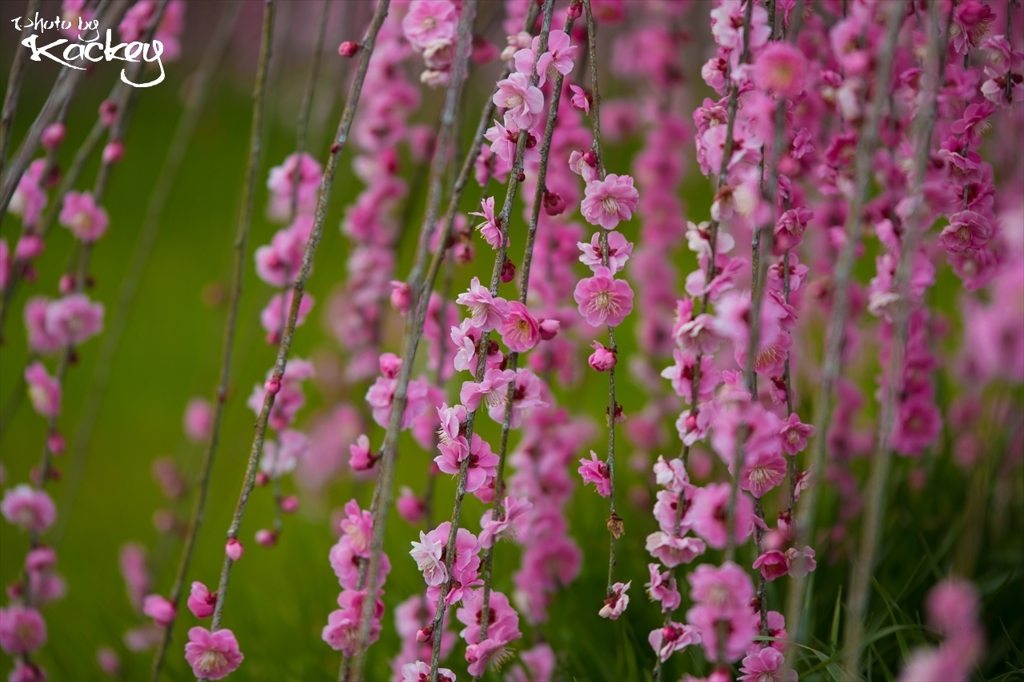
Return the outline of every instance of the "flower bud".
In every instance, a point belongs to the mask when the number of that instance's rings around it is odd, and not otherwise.
[[[350,58],[356,54],[361,47],[359,43],[351,41],[344,41],[339,45],[338,52],[341,57]]]
[[[19,239],[15,249],[15,259],[21,261],[27,261],[35,259],[43,253],[45,244],[40,236],[31,233],[23,236]]]
[[[75,288],[75,278],[70,274],[65,273],[59,278],[58,289],[62,295],[65,295],[73,293]]]
[[[105,147],[102,153],[102,162],[109,165],[117,163],[121,161],[125,152],[123,143],[117,139],[108,143]]]
[[[511,281],[515,278],[516,270],[514,263],[506,257],[502,265],[500,278],[502,283],[507,283]]]
[[[575,20],[581,18],[583,8],[582,3],[578,0],[572,0],[572,1],[568,9],[568,16]]]
[[[270,480],[269,476],[264,472],[257,472],[255,480],[256,485],[263,487],[269,484]]]
[[[297,497],[292,495],[283,498],[280,503],[280,507],[283,512],[291,514],[295,512],[299,507],[299,501]]]
[[[553,319],[544,319],[539,322],[539,329],[541,338],[546,341],[554,338],[558,334],[560,327],[560,321]]]
[[[384,353],[379,358],[379,367],[383,376],[388,379],[394,379],[397,377],[402,365],[402,359],[393,353]]]
[[[43,147],[49,150],[53,150],[57,149],[65,137],[66,129],[63,123],[57,122],[46,127],[43,132],[40,139]]]
[[[99,111],[100,120],[105,127],[109,127],[113,125],[117,117],[118,111],[118,106],[113,100],[105,100],[100,104]]]
[[[256,542],[262,546],[267,547],[271,547],[275,545],[278,537],[274,531],[267,529],[261,529],[256,532],[255,537]]]
[[[279,377],[275,375],[272,375],[271,378],[266,381],[264,387],[267,392],[272,395],[276,395],[280,390],[281,386],[281,382]]]
[[[408,312],[411,306],[412,293],[410,285],[406,282],[394,280],[390,282],[392,289],[390,297],[391,303],[395,310],[404,315]]]
[[[565,211],[566,207],[564,199],[557,193],[553,193],[545,190],[543,197],[543,206],[547,215],[552,216],[556,216],[561,214]]]
[[[614,351],[605,347],[599,342],[595,341],[592,345],[594,351],[589,357],[588,362],[592,369],[599,372],[606,372],[616,365],[617,359]]]
[[[228,557],[233,561],[237,562],[242,557],[244,550],[242,543],[237,540],[237,538],[232,537],[226,542],[225,551]]]

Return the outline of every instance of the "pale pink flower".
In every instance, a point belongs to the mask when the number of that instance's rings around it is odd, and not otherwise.
[[[805,546],[803,550],[799,550],[795,548],[790,548],[785,552],[786,558],[789,563],[788,574],[793,577],[802,578],[806,576],[808,572],[813,572],[816,567],[816,561],[814,560],[815,552],[811,547]]]
[[[160,595],[154,594],[146,596],[143,601],[143,613],[153,619],[155,624],[160,627],[166,627],[172,623],[176,615],[176,609],[167,599]]]
[[[520,428],[524,417],[531,413],[534,408],[547,406],[548,402],[541,397],[542,382],[534,373],[527,369],[520,369],[515,372],[514,384],[512,391],[510,421],[510,427],[514,429]],[[505,413],[505,404],[493,403],[488,403],[488,414],[492,420],[502,423]]]
[[[520,353],[528,351],[537,345],[540,340],[539,324],[536,318],[531,314],[526,306],[518,301],[509,301],[508,306],[509,312],[501,327],[502,339],[511,351]]]
[[[502,298],[493,296],[489,289],[481,285],[479,278],[474,277],[471,281],[470,290],[461,294],[455,299],[457,304],[467,306],[473,325],[484,332],[499,328],[508,316],[509,312],[509,303]]]
[[[608,497],[611,493],[611,482],[608,467],[606,463],[598,459],[595,452],[591,449],[591,459],[581,459],[578,471],[585,484],[593,483],[599,495],[603,497]]]
[[[417,524],[424,518],[426,511],[426,505],[423,499],[419,497],[407,486],[403,486],[400,491],[400,495],[396,501],[396,508],[401,518],[411,525]]]
[[[569,163],[570,170],[583,178],[585,182],[589,183],[598,180],[597,159],[596,154],[592,151],[575,151],[570,152]]]
[[[121,669],[120,659],[117,653],[111,647],[102,647],[98,649],[96,654],[97,664],[104,673],[111,677],[120,677]]]
[[[43,176],[46,166],[46,159],[36,159],[22,175],[8,205],[8,212],[21,216],[23,225],[32,226],[37,224],[47,201],[47,196],[44,187],[45,180]]]
[[[194,443],[204,443],[211,433],[213,422],[213,407],[205,398],[195,397],[190,400],[186,407],[184,418],[184,428],[186,436]]]
[[[496,468],[499,460],[497,455],[493,454],[487,442],[474,433],[471,438],[468,454],[470,462],[467,469],[465,488],[466,492],[475,493],[489,484],[496,474]],[[443,446],[439,446],[440,455],[433,459],[440,471],[450,474],[459,474],[461,462],[465,457],[465,451],[463,447],[448,448]],[[459,438],[464,443],[466,438]]]
[[[460,392],[460,399],[468,411],[476,411],[483,400],[489,407],[504,405],[507,398],[507,386],[516,378],[516,372],[510,370],[488,369],[485,373],[482,382],[464,382]]]
[[[661,628],[654,630],[648,636],[649,643],[656,653],[659,659],[664,663],[675,651],[680,651],[693,644],[698,644],[702,641],[700,631],[692,626],[671,622]]]
[[[574,297],[580,313],[591,326],[598,327],[603,325],[618,326],[631,311],[633,303],[633,290],[627,281],[614,279],[610,270],[602,266],[595,268],[593,277],[581,279],[577,284],[574,291]]]
[[[618,273],[622,270],[632,254],[633,246],[622,234],[613,231],[606,233],[608,246],[608,268],[612,274]],[[581,252],[580,261],[594,271],[603,265],[603,249],[601,243],[601,233],[594,233],[590,243],[578,242],[577,246]]]
[[[32,653],[46,643],[47,633],[45,622],[37,610],[30,607],[13,604],[6,608],[0,608],[0,647],[13,658]]]
[[[278,231],[273,237],[270,244],[258,248],[255,253],[256,271],[259,278],[273,286],[282,287],[291,282],[298,276],[302,263],[306,246],[312,231],[313,219],[312,215],[298,215],[290,227]]]
[[[477,359],[477,345],[481,336],[481,331],[473,323],[472,318],[466,318],[458,327],[452,326],[450,336],[457,349],[453,362],[454,368],[458,371],[466,371],[475,372]]]
[[[365,471],[371,469],[377,460],[377,456],[372,453],[368,436],[361,434],[357,439],[356,443],[349,445],[350,454],[349,465],[353,470],[360,471]]]
[[[491,547],[497,540],[518,538],[523,529],[521,521],[528,511],[533,508],[533,504],[527,499],[518,499],[507,495],[503,501],[499,511],[498,518],[494,520],[494,509],[489,509],[483,516],[481,520],[481,532],[479,536],[480,547],[486,548]]]
[[[472,212],[468,215],[476,216],[484,218],[484,222],[480,223],[477,227],[487,244],[496,249],[501,246],[501,228],[496,219],[494,207],[495,201],[493,196],[489,196],[481,201],[482,212]],[[506,247],[508,241],[506,238]]]
[[[607,598],[599,612],[600,617],[615,620],[622,615],[628,606],[629,601],[629,597],[626,593],[631,585],[631,581],[624,584],[619,582],[612,585],[612,594]]]
[[[614,229],[621,221],[628,221],[637,209],[639,202],[639,192],[633,187],[633,177],[625,175],[608,174],[604,180],[594,180],[587,183],[581,209],[583,216],[590,224],[599,226],[608,230]]]
[[[45,312],[45,328],[48,335],[59,340],[62,345],[78,345],[100,332],[103,325],[104,309],[102,303],[92,303],[85,294],[75,293],[49,303]]]
[[[671,568],[685,563],[689,563],[706,551],[706,543],[698,538],[688,537],[681,537],[659,531],[649,535],[646,540],[645,550],[667,567]]]
[[[77,238],[86,243],[95,242],[104,234],[108,227],[109,221],[106,211],[101,207],[97,206],[91,192],[79,192],[70,191],[65,196],[59,216],[60,223],[70,229]]]
[[[439,586],[445,583],[448,578],[447,568],[442,557],[446,542],[441,538],[433,539],[420,530],[420,542],[413,541],[410,554],[416,562],[419,569],[422,573],[428,586]]]
[[[187,600],[187,606],[196,618],[203,619],[213,615],[217,601],[217,592],[211,593],[203,583],[198,581],[193,581],[191,585],[190,594]]]
[[[402,30],[405,37],[414,48],[421,51],[427,47],[432,41],[441,40],[451,40],[455,38],[458,18],[456,6],[448,0],[414,0],[409,5],[408,11],[402,21]]]
[[[265,308],[261,311],[260,318],[261,325],[267,333],[266,339],[269,344],[279,344],[280,336],[285,327],[293,301],[295,290],[290,288],[287,293],[287,300],[283,294],[277,294],[272,297]],[[305,293],[300,300],[298,314],[296,320],[296,326],[301,326],[305,321],[315,302],[311,294]]]
[[[28,389],[29,396],[34,409],[42,416],[49,418],[57,417],[60,413],[62,392],[60,383],[48,374],[44,365],[38,361],[33,363],[25,370],[24,374]]]
[[[308,153],[289,155],[280,166],[273,167],[270,171],[267,186],[270,191],[268,214],[272,220],[283,222],[301,216],[312,216],[316,206],[322,175],[321,165]],[[292,200],[297,196],[296,209],[296,216],[292,216]],[[293,227],[300,223],[296,222]]]
[[[652,563],[648,565],[650,580],[645,586],[651,600],[659,602],[663,612],[672,612],[680,605],[681,597],[676,585],[676,581],[671,571],[661,572],[658,564]]]
[[[555,79],[556,74],[561,73],[564,77],[571,72],[574,64],[573,59],[577,50],[576,46],[571,45],[571,37],[563,31],[559,30],[549,32],[547,51],[540,55],[539,61],[536,56],[540,43],[540,36],[535,36],[532,40],[531,47],[517,51],[513,56],[516,71],[529,77],[534,69],[536,60],[536,68],[539,79],[538,86],[543,86],[549,78]]]
[[[404,664],[401,669],[402,678],[401,682],[425,682],[429,681],[431,672],[431,666],[425,662],[419,661],[412,663]],[[439,682],[456,682],[456,676],[450,669],[438,667],[436,680]]]
[[[598,372],[606,372],[616,365],[616,355],[614,351],[605,347],[599,341],[594,341],[592,345],[594,349],[593,353],[588,357],[588,363],[592,369]]]
[[[569,85],[570,90],[573,94],[570,100],[571,105],[578,110],[583,111],[587,116],[589,114],[591,103],[591,96],[581,87],[574,85]]]
[[[517,72],[512,74],[507,78],[498,82],[496,91],[492,98],[493,103],[504,110],[505,126],[513,125],[521,131],[530,129],[538,122],[543,109],[544,97],[539,88],[530,85],[530,78],[527,74]]]
[[[770,646],[762,649],[756,653],[748,655],[743,659],[740,670],[744,674],[739,677],[740,682],[797,682],[798,676],[796,671],[785,667],[785,656],[778,650]]]
[[[27,332],[29,347],[36,352],[44,354],[54,353],[62,347],[62,339],[49,331],[46,326],[46,314],[51,302],[41,297],[35,297],[26,302],[23,314]]]
[[[782,428],[781,433],[783,450],[790,455],[795,455],[807,447],[807,439],[815,434],[815,427],[801,423],[798,415],[794,413],[789,415],[786,420],[782,422]]]
[[[927,595],[925,605],[930,624],[945,635],[954,635],[959,631],[971,627],[976,623],[979,606],[979,598],[976,590],[970,582],[957,578],[948,578],[934,586]]]
[[[755,498],[759,498],[765,493],[781,483],[786,476],[787,466],[786,461],[779,452],[758,451],[752,453],[748,452],[739,479],[741,488],[751,493]]]
[[[244,658],[233,632],[228,629],[221,629],[213,632],[201,627],[192,627],[188,633],[189,641],[185,647],[185,658],[192,668],[193,673],[198,679],[218,680],[237,670]]]
[[[801,93],[807,67],[807,62],[802,52],[791,44],[784,42],[772,42],[759,54],[754,66],[754,81],[760,89],[776,93],[781,97],[793,98]]]
[[[725,510],[731,496],[731,486],[727,483],[715,483],[696,490],[692,504],[685,515],[695,532],[705,540],[712,547],[719,550],[727,545],[727,528],[725,523],[726,515]],[[744,542],[752,533],[755,519],[752,499],[741,493],[737,498],[734,531],[737,544]]]
[[[55,505],[49,495],[44,491],[35,489],[27,484],[20,484],[7,490],[0,505],[0,511],[8,522],[32,533],[41,533],[46,531],[53,523],[56,517]]]

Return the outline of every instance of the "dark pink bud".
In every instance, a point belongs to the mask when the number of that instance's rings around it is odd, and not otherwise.
[[[277,535],[273,530],[265,529],[261,529],[256,532],[255,537],[256,542],[262,546],[267,547],[271,547],[275,545],[277,541]]]
[[[583,159],[589,166],[593,167],[597,167],[597,155],[593,150],[589,150],[583,154]]]
[[[63,436],[58,431],[54,430],[49,433],[47,440],[47,445],[50,451],[55,455],[62,455],[65,449],[66,442]]]
[[[120,162],[124,155],[125,150],[122,142],[118,140],[115,140],[108,143],[105,147],[102,154],[102,159],[105,164],[114,164]]]
[[[543,204],[546,214],[550,216],[556,216],[562,214],[566,208],[565,202],[559,194],[545,191],[543,198]]]
[[[297,497],[292,495],[283,498],[280,503],[281,510],[286,513],[294,513],[299,507],[299,501]]]
[[[522,184],[525,180],[526,176],[524,171],[520,171],[517,175],[517,181]]]
[[[390,298],[391,303],[395,310],[403,314],[407,313],[411,305],[412,293],[410,285],[407,282],[397,281],[391,281],[392,290]]]
[[[568,9],[568,16],[575,20],[575,19],[579,19],[582,14],[582,10],[583,8],[582,3],[577,0],[573,0],[570,5]]]
[[[339,45],[338,52],[341,57],[350,58],[356,54],[360,48],[360,44],[352,41],[344,41]]]
[[[416,637],[417,642],[423,643],[427,642],[431,640],[433,635],[433,625],[417,630]]]
[[[687,416],[684,423],[686,428],[688,432],[694,430],[697,425],[697,419],[695,415],[692,414]]]
[[[511,281],[515,278],[516,270],[514,263],[506,257],[502,265],[500,278],[502,283],[507,283]]]
[[[66,295],[74,292],[75,286],[75,278],[70,274],[65,274],[60,277],[58,285],[59,292],[64,295]]]
[[[114,123],[117,117],[118,107],[116,103],[111,100],[104,100],[99,107],[99,114],[101,122],[104,126],[109,127]]]
[[[255,479],[255,483],[259,486],[262,487],[266,486],[270,481],[269,477],[266,473],[262,472],[258,472]]]
[[[281,382],[279,377],[274,374],[271,378],[266,381],[264,387],[267,392],[272,395],[276,395],[280,390],[281,386]]]
[[[232,537],[226,542],[225,551],[228,557],[233,561],[238,561],[242,556],[244,551],[244,547],[236,538]]]
[[[385,378],[392,379],[397,377],[402,365],[402,359],[392,353],[383,353],[379,359],[379,365],[381,373]]]
[[[331,146],[330,150],[331,154],[335,154],[339,152],[341,148],[340,144],[336,142],[331,145]]]
[[[551,340],[558,334],[560,327],[560,321],[553,319],[545,319],[540,321],[539,326],[540,335],[543,340]]]
[[[53,150],[57,149],[65,137],[66,131],[64,123],[56,122],[46,127],[43,132],[40,139],[43,147],[49,150]]]
[[[594,341],[592,345],[594,351],[590,356],[588,362],[592,369],[599,372],[604,372],[608,371],[615,366],[617,359],[614,351],[603,346],[600,342]]]
[[[16,260],[25,261],[33,260],[42,254],[45,246],[42,238],[35,234],[26,234],[20,238],[15,249],[15,256]]]

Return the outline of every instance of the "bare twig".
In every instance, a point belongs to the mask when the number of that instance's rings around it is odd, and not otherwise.
[[[13,123],[21,87],[27,62],[27,50],[16,49],[12,63],[0,121],[0,178],[2,178],[10,141]],[[40,5],[40,0],[28,0],[24,16],[26,18],[35,17]],[[24,40],[31,34],[32,24],[30,20],[23,27],[20,40]]]

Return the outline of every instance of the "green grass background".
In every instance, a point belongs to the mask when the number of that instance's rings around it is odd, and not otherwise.
[[[59,550],[59,569],[69,582],[67,598],[44,609],[50,639],[37,658],[55,681],[104,679],[95,662],[96,647],[112,646],[121,654],[125,680],[147,679],[152,655],[128,653],[121,640],[126,628],[145,622],[130,606],[118,568],[118,548],[133,540],[150,547],[159,593],[168,593],[181,542],[159,538],[151,523],[154,509],[167,506],[149,471],[155,456],[175,456],[194,473],[200,450],[184,441],[181,424],[184,405],[193,394],[211,396],[218,369],[224,308],[204,306],[201,292],[211,284],[227,283],[250,123],[249,76],[222,76],[202,117],[162,221],[161,233],[118,355],[102,414],[90,446],[86,474]],[[906,484],[911,462],[896,461],[869,628],[872,679],[893,679],[911,646],[936,639],[921,627],[923,595],[948,570],[963,532],[982,533],[974,577],[982,591],[990,652],[975,679],[1019,679],[1024,638],[1024,548],[1019,467],[1012,475],[1011,507],[1000,511],[985,503],[979,524],[969,521],[966,500],[970,481],[988,490],[999,471],[970,475],[953,464],[945,445],[927,455],[932,484],[918,493]],[[329,503],[309,504],[285,520],[285,531],[276,549],[262,549],[251,538],[256,529],[270,526],[273,512],[268,489],[255,490],[241,530],[247,553],[233,571],[223,625],[236,632],[247,660],[232,680],[335,680],[340,659],[319,637],[340,588],[326,559],[333,541],[326,514],[355,495],[366,506],[371,486],[342,479],[328,487]],[[607,568],[606,503],[580,487],[568,509],[571,531],[586,556],[580,578],[554,599],[550,621],[535,631],[525,626],[520,648],[543,638],[557,651],[561,678],[575,680],[644,680],[655,662],[645,638],[661,619],[642,591],[647,574],[643,540],[655,527],[649,509],[627,503],[626,487],[646,484],[643,476],[621,465],[620,506],[626,525],[618,576],[633,581],[629,611],[616,623],[598,618]],[[275,350],[264,343],[257,313],[274,292],[255,277],[251,253],[278,229],[264,218],[266,172],[293,150],[295,108],[293,74],[286,73],[274,90],[249,249],[230,398],[210,490],[209,504],[190,578],[216,584],[224,536],[237,496],[252,436],[253,415],[244,400],[272,363]],[[105,203],[111,217],[111,230],[97,246],[90,270],[98,281],[91,295],[104,302],[111,316],[147,202],[180,111],[179,91],[186,68],[175,66],[163,85],[141,92],[123,163],[115,170]],[[330,292],[344,277],[348,244],[337,229],[344,209],[360,188],[350,171],[350,151],[346,151],[309,288],[318,306],[296,336],[293,358],[338,348],[320,322]],[[828,561],[833,545],[822,543],[810,614],[813,635],[800,666],[803,679],[836,679],[837,610],[849,563]],[[389,679],[388,661],[398,650],[392,607],[423,585],[407,550],[416,532],[393,514],[386,545],[394,568],[387,582],[384,634],[369,654],[367,679]],[[42,448],[44,421],[25,404],[0,445],[9,485],[25,481]],[[87,130],[113,76],[103,68],[89,78],[73,108],[60,160],[66,164]],[[68,375],[60,427],[71,438],[101,342],[96,338],[80,348],[81,361]],[[55,284],[72,248],[71,234],[58,226],[49,239],[37,282],[18,293],[17,312],[28,295],[55,295]],[[0,350],[0,400],[8,400],[26,358],[20,311],[8,321],[9,342]],[[601,422],[606,402],[606,377],[587,371],[582,384],[558,393],[565,403]],[[47,93],[52,72],[32,63],[13,137],[18,141]],[[8,524],[0,522],[0,583],[17,580],[28,539]],[[403,441],[397,483],[421,490],[429,456],[406,437]],[[164,678],[190,679],[182,653],[186,630],[197,622],[182,606]],[[683,194],[695,220],[706,217],[711,189],[692,164]],[[510,594],[519,551],[506,543],[496,553],[496,587]],[[695,647],[669,661],[667,679],[710,671]],[[487,249],[480,249],[475,265],[457,270],[455,290],[490,267]],[[453,484],[442,476],[435,499],[436,518],[449,516]],[[315,384],[309,384],[300,426],[327,405]],[[410,235],[418,230],[424,183],[411,186]],[[619,395],[628,412],[643,405],[644,396],[627,378]],[[612,147],[608,166],[625,172],[635,147]],[[957,288],[946,272],[935,296],[949,312]],[[484,506],[470,498],[463,518],[475,531]],[[825,490],[822,525],[835,516],[835,495]],[[624,358],[638,351],[629,326],[620,341]],[[415,240],[402,242],[400,276],[406,274]],[[322,159],[327,132],[315,130],[313,152]],[[19,222],[8,216],[1,231],[11,244]],[[513,225],[514,258],[520,258],[522,221]],[[417,117],[432,123],[436,100],[426,101]],[[451,657],[451,665],[465,680],[461,646]],[[361,407],[365,386],[357,386],[346,398]],[[783,604],[781,585],[771,584],[771,605]],[[343,81],[317,96],[341,98]],[[629,459],[633,448],[620,437],[621,463]],[[477,111],[482,94],[473,92],[467,111]],[[467,210],[480,199],[473,186],[466,197]],[[383,348],[398,351],[398,337],[391,334]],[[91,187],[95,162],[78,186]],[[498,429],[486,419],[483,435],[493,438]],[[865,257],[860,276],[870,277],[872,259]],[[679,259],[683,275],[693,264],[688,255]],[[624,231],[634,239],[639,225],[634,220]],[[2,655],[0,673],[7,674],[12,662]],[[59,502],[64,483],[49,487]],[[373,426],[370,442],[379,442],[382,430]],[[875,373],[864,372],[868,396]],[[991,452],[1008,446],[994,437]],[[337,105],[326,123],[333,131]],[[718,561],[713,551],[701,560]]]

